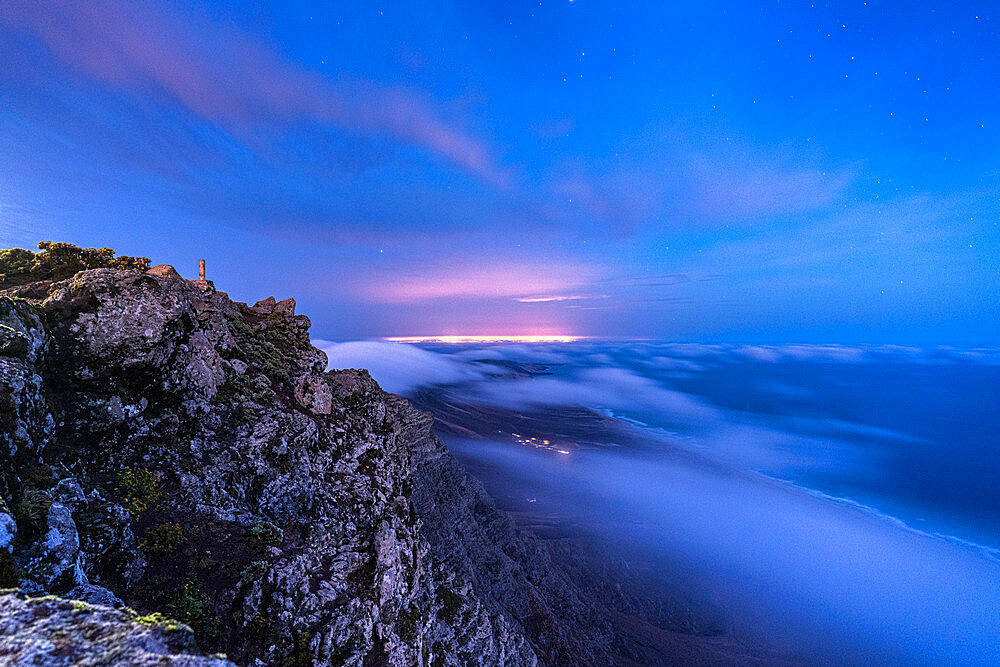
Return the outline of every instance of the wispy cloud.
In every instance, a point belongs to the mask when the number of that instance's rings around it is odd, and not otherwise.
[[[396,393],[403,393],[421,385],[444,384],[481,379],[486,375],[481,366],[460,362],[448,356],[434,353],[409,344],[377,341],[357,341],[338,343],[318,339],[311,342],[326,353],[329,369],[354,368],[365,368],[375,377],[384,390]]]
[[[552,296],[542,296],[520,297],[516,300],[523,303],[538,303],[553,302],[574,301],[592,299],[603,299],[608,298],[608,295],[594,295],[590,296],[584,295],[556,295]]]
[[[647,378],[626,369],[614,367],[599,367],[579,370],[571,379],[544,377],[498,383],[489,381],[470,386],[470,393],[485,402],[512,408],[549,405],[581,405],[593,408],[607,408],[617,410],[652,410],[670,422],[699,428],[718,419],[718,410],[690,395],[668,389]]]
[[[971,230],[960,210],[974,206],[969,197],[935,198],[919,195],[888,202],[859,204],[825,216],[810,224],[793,228],[784,227],[749,238],[719,243],[705,258],[709,266],[757,272],[766,271],[802,273],[834,268],[842,275],[850,266],[885,273],[912,269],[915,265],[932,262],[944,253],[954,253],[963,247],[954,240],[970,236]]]
[[[744,141],[738,146],[704,137],[653,136],[645,146],[621,150],[611,159],[589,164],[560,165],[550,176],[552,193],[561,206],[553,216],[574,216],[602,224],[607,232],[628,236],[648,228],[683,229],[739,224],[781,216],[800,215],[824,210],[841,199],[856,180],[858,170],[852,165],[827,166],[815,155]]]
[[[558,293],[588,284],[600,276],[603,270],[600,266],[560,261],[540,259],[536,261],[503,259],[495,259],[489,263],[464,260],[444,265],[430,265],[399,269],[396,279],[386,280],[384,275],[373,274],[361,280],[358,290],[368,298],[383,302],[407,302],[446,298],[516,298],[520,300],[527,295],[540,292]],[[550,296],[542,301],[558,301],[564,299]]]
[[[837,198],[852,181],[849,169],[826,171],[805,157],[749,144],[740,151],[716,151],[708,138],[677,140],[654,135],[642,151],[625,150],[582,158],[561,150],[554,161],[548,151],[529,167],[506,165],[495,141],[467,110],[456,113],[454,103],[412,86],[378,83],[339,69],[331,76],[284,56],[264,38],[187,6],[183,10],[142,0],[94,0],[90,2],[13,0],[0,4],[0,25],[38,38],[29,47],[56,57],[25,57],[32,66],[18,76],[20,86],[36,86],[29,94],[63,106],[56,129],[60,149],[87,147],[102,162],[101,169],[81,168],[113,180],[105,163],[124,165],[124,179],[150,173],[161,181],[128,186],[135,191],[146,185],[154,197],[164,196],[198,217],[288,237],[357,244],[434,239],[439,231],[491,233],[495,227],[522,236],[634,237],[643,231],[717,225],[775,214],[816,210]],[[102,104],[88,93],[86,102],[53,85],[50,65],[114,97]],[[574,118],[562,118],[540,133],[547,137],[563,135],[577,125]],[[456,188],[451,170],[458,170],[473,177]],[[514,138],[538,137],[526,124]],[[32,112],[43,118],[49,113],[37,106]],[[392,169],[371,169],[388,163]]]
[[[139,1],[93,0],[83,3],[62,0],[40,3],[29,0],[11,0],[0,5],[0,21],[34,32],[57,57],[73,68],[95,78],[111,88],[144,96],[153,88],[206,121],[217,123],[245,137],[267,122],[294,123],[308,121],[355,133],[386,136],[420,148],[495,185],[504,185],[510,177],[487,144],[446,119],[431,96],[403,87],[385,87],[361,80],[335,84],[317,72],[285,60],[255,38],[231,26],[187,17],[181,22],[160,7]]]
[[[727,156],[691,156],[686,170],[690,185],[684,201],[680,202],[679,213],[700,219],[741,220],[785,214],[805,213],[826,207],[836,200],[854,180],[855,176],[851,170],[842,168],[832,172],[802,164],[779,164],[760,155]]]

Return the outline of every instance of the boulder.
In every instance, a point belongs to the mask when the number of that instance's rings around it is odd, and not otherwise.
[[[164,264],[153,267],[146,271],[147,274],[162,278],[172,278],[181,279],[180,274],[175,270],[173,266]]]
[[[30,598],[18,593],[8,591],[0,594],[0,665],[36,665],[48,667],[76,666],[93,667],[109,665],[208,667],[236,667],[223,657],[205,657],[199,654],[191,629],[187,626],[158,616],[142,617],[129,610],[117,610],[107,606],[55,597]]]
[[[252,307],[253,311],[261,315],[278,314],[291,318],[295,315],[296,301],[292,298],[288,298],[281,301],[277,301],[271,296],[259,301]]]

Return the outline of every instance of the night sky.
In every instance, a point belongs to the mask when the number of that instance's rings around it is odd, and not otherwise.
[[[2,0],[0,12],[0,247],[34,247],[39,240],[61,240],[152,257],[193,278],[201,256],[219,288],[242,300],[294,296],[313,321],[313,334],[327,339],[442,334],[546,334],[714,341],[993,344],[1000,342],[1000,43],[995,3],[851,2],[697,3],[564,1],[370,3]]]

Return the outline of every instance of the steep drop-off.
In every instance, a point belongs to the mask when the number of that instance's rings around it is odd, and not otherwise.
[[[626,654],[645,663],[659,649],[639,647],[612,627],[612,614],[630,603],[610,580],[582,571],[572,551],[523,535],[432,435],[432,416],[381,390],[364,370],[326,371],[326,355],[309,345],[309,318],[294,314],[294,302],[268,299],[252,307],[233,301],[205,281],[186,281],[168,266],[144,272],[109,269],[84,270],[68,280],[38,282],[8,290],[0,299],[0,588],[20,588],[0,596],[0,628],[17,626],[18,637],[40,632],[23,596],[55,595],[99,605],[158,612],[192,626],[202,652],[222,652],[239,664],[424,665],[610,664]],[[95,649],[68,625],[58,645],[30,649],[62,665]],[[110,637],[127,636],[137,614],[111,618]],[[689,656],[694,661],[732,657],[709,642]],[[0,638],[0,663],[14,655],[10,636]],[[73,617],[52,601],[47,618]]]

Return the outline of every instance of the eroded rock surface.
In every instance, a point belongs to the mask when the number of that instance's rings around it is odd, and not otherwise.
[[[132,611],[122,611],[78,601],[47,597],[29,598],[16,592],[4,591],[0,593],[0,665],[33,665],[41,667],[131,665],[139,666],[166,665],[178,667],[233,667],[233,663],[221,657],[204,657],[196,653],[193,633],[189,627],[158,617],[140,617]]]
[[[172,656],[173,645],[150,629],[133,636],[134,616],[113,606],[161,613],[191,626],[200,648],[246,665],[457,666],[473,665],[746,664],[756,660],[730,643],[719,624],[624,584],[620,573],[601,572],[569,545],[543,542],[521,532],[433,436],[431,415],[381,390],[365,370],[326,371],[327,357],[308,342],[309,318],[295,314],[295,301],[268,298],[251,307],[231,300],[207,281],[186,281],[168,266],[145,272],[95,269],[59,282],[39,282],[0,292],[0,523],[0,585],[31,595],[53,594],[102,606],[75,617],[72,601],[37,602],[10,595],[0,598],[0,628],[26,635],[27,645],[0,642],[0,654],[49,658],[41,638],[45,632],[90,633],[86,642],[70,642],[67,655],[90,659],[120,636],[126,646],[184,664],[200,664],[193,655]]]
[[[429,418],[396,397],[384,394],[364,371],[325,372],[326,356],[308,343],[309,318],[294,315],[294,302],[268,300],[251,308],[163,268],[147,273],[103,269],[80,272],[73,279],[14,290],[0,298],[0,448],[9,464],[0,471],[0,584],[32,592],[71,595],[165,613],[192,625],[203,650],[222,651],[243,664],[536,665],[535,651],[507,616],[490,612],[471,585],[431,555],[412,502],[414,428],[429,438]]]

